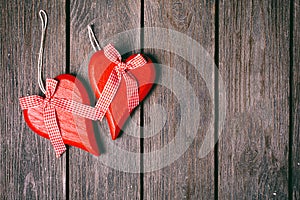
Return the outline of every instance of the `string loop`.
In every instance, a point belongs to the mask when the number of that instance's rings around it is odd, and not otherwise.
[[[41,40],[39,52],[38,63],[38,84],[41,91],[45,94],[46,92],[42,79],[42,75],[43,59],[44,45],[45,35],[47,27],[47,15],[45,11],[40,9],[39,14],[41,20],[42,26]]]

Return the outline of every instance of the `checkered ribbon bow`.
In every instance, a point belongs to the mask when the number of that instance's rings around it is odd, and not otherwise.
[[[46,89],[45,98],[35,95],[23,97],[19,99],[22,110],[23,110],[35,107],[41,107],[43,110],[44,123],[49,135],[50,140],[54,148],[57,157],[59,157],[66,149],[65,145],[63,141],[57,121],[55,108],[59,108],[79,116],[94,120],[97,120],[100,112],[96,109],[90,106],[75,102],[75,101],[67,99],[54,97],[55,91],[58,83],[59,82],[53,79],[46,79]]]
[[[131,112],[139,103],[138,84],[136,80],[133,75],[128,71],[142,66],[148,62],[139,54],[125,63],[121,61],[121,56],[117,50],[110,44],[106,45],[104,48],[104,53],[107,58],[112,62],[116,64],[116,65],[112,71],[97,103],[96,108],[102,111],[99,117],[101,120],[105,114],[115,95],[118,89],[121,82],[123,76],[126,84],[127,96],[129,112]]]

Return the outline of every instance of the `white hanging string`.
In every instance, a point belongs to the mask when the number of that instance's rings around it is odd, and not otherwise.
[[[43,59],[44,45],[44,41],[47,25],[47,15],[45,11],[40,9],[39,14],[42,24],[42,29],[41,40],[39,53],[38,62],[38,84],[41,91],[45,94],[46,92],[42,79],[42,75]]]
[[[45,94],[46,92],[42,79],[42,73],[43,61],[44,45],[45,35],[47,27],[47,15],[45,11],[44,10],[40,10],[39,13],[42,25],[42,30],[40,47],[38,61],[38,84],[41,91]],[[95,52],[99,50],[101,50],[100,46],[98,42],[90,25],[88,25],[88,32],[90,41]]]
[[[88,32],[90,41],[93,48],[96,53],[98,51],[101,50],[100,46],[96,38],[92,29],[90,25],[88,25]]]

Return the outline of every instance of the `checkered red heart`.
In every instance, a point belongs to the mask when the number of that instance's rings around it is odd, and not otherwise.
[[[105,115],[107,119],[109,126],[111,134],[112,139],[115,140],[118,136],[120,132],[122,127],[130,115],[127,96],[126,85],[123,77],[115,95]],[[99,50],[91,58],[89,65],[89,77],[92,88],[97,98],[99,98],[112,72],[117,65],[107,58],[103,50]],[[133,69],[129,70],[130,73],[138,83],[138,88],[139,100],[140,102],[146,97],[153,85],[155,78],[155,69],[154,65],[150,59],[142,55],[146,59],[147,63],[140,67]],[[130,56],[124,63],[132,59],[138,55],[136,54]]]
[[[89,152],[95,155],[99,155],[98,147],[96,140],[94,136],[94,130],[93,125],[91,120],[79,116],[66,111],[60,108],[55,108],[56,116],[56,120],[62,137],[63,143],[68,145],[77,147]],[[75,77],[67,74],[64,74],[54,78],[58,81],[53,98],[62,99],[67,99],[72,100],[79,103],[90,105],[90,101],[86,90],[82,83]],[[45,115],[44,111],[43,113],[44,108],[41,104],[41,106],[32,107],[24,110],[23,114],[26,122],[31,129],[36,133],[41,136],[49,139],[49,134],[46,126],[44,121]]]

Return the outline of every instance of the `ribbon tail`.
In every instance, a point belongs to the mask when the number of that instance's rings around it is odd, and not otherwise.
[[[130,113],[139,103],[138,85],[138,84],[136,80],[130,73],[131,72],[126,72],[128,73],[123,74],[125,80],[127,92],[128,105],[129,111]]]
[[[66,147],[63,141],[57,121],[56,116],[55,108],[50,105],[44,108],[44,122],[46,127],[48,131],[49,137],[56,154],[56,157],[60,157],[60,155],[66,151]]]
[[[139,53],[138,55],[137,55],[133,58],[127,62],[126,61],[126,65],[128,66],[128,69],[133,69],[144,66],[147,62]]]
[[[119,87],[121,81],[121,77],[113,70],[109,77],[108,81],[107,82],[95,107],[97,109],[101,111],[98,111],[99,115],[97,116],[98,120],[102,120],[108,109],[108,108],[112,101]]]
[[[108,44],[108,45],[104,47],[104,53],[107,58],[111,61],[115,63],[116,62],[120,62],[121,60],[121,56],[119,52],[114,48],[112,44]]]
[[[33,107],[40,106],[43,102],[43,98],[39,96],[35,95],[31,95],[33,96],[28,96],[19,98],[19,102],[22,110],[28,109]]]

